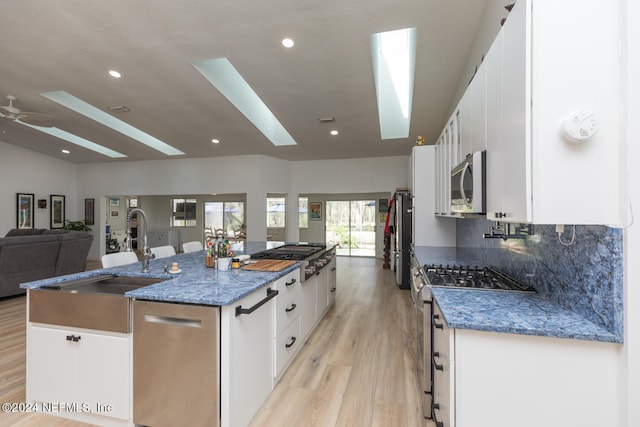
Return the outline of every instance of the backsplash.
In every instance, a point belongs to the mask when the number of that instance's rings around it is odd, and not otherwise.
[[[485,239],[482,235],[488,232],[492,222],[484,219],[466,218],[456,220],[457,244],[458,252],[470,258],[478,259],[488,265],[493,265],[522,282],[533,287],[542,295],[613,333],[620,343],[623,338],[623,230],[604,226],[575,226],[575,241],[569,246],[560,243],[554,225],[535,225],[533,235],[525,239]],[[573,234],[572,226],[566,226],[561,241],[569,243]]]

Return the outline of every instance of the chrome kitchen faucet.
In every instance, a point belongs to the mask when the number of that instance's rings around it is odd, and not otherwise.
[[[131,239],[131,226],[130,222],[132,214],[141,214],[143,221],[143,251],[142,268],[142,272],[145,273],[149,272],[150,268],[150,260],[155,258],[155,254],[153,254],[148,246],[147,233],[147,222],[146,215],[143,210],[138,208],[134,208],[127,214],[126,225],[126,234],[127,236],[126,241],[127,243],[126,248],[126,252],[133,252],[132,244],[132,240],[138,240],[141,238]]]

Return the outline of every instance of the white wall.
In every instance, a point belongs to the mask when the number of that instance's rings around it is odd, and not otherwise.
[[[638,79],[640,72],[640,28],[637,23],[640,22],[640,3],[636,0],[624,0],[620,3],[627,9],[621,13],[626,19],[621,28],[627,32],[626,59],[628,63],[626,74],[622,76],[623,88],[622,92],[623,104],[626,108],[626,116],[622,124],[626,144],[629,200],[635,213],[635,220],[625,233],[625,254],[624,258],[625,280],[624,296],[625,300],[625,343],[623,350],[621,380],[623,389],[620,394],[623,398],[623,426],[640,426],[640,357],[640,267],[637,262],[640,258],[640,224],[638,203],[640,199],[640,168],[636,165],[640,159],[640,138],[638,133],[640,129],[637,119],[640,115],[640,83]]]
[[[0,236],[4,236],[9,230],[16,227],[16,193],[21,192],[34,194],[34,228],[50,228],[50,195],[65,195],[66,218],[70,220],[79,220],[84,219],[84,209],[83,204],[78,203],[76,181],[76,165],[12,145],[0,141],[0,201]],[[37,204],[37,199],[47,199],[47,209],[38,209]]]

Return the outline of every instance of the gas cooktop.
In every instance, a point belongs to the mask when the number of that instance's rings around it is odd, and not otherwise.
[[[285,245],[275,248],[259,252],[251,255],[252,260],[253,259],[291,260],[301,261],[321,251],[327,247],[323,244],[285,244]]]
[[[422,268],[426,274],[429,281],[432,286],[439,286],[491,290],[514,291],[535,292],[534,288],[525,285],[513,278],[503,273],[494,267],[475,267],[452,265],[426,265]]]

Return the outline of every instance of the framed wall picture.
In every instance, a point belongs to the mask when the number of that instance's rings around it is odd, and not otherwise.
[[[64,227],[65,221],[65,195],[50,195],[50,229],[59,229]]]
[[[24,193],[17,193],[16,216],[16,228],[21,229],[34,229],[34,194]]]
[[[120,205],[120,198],[118,197],[109,197],[109,207],[119,207]]]
[[[119,217],[119,215],[120,211],[117,209],[111,209],[110,212],[110,217],[113,218]]]
[[[95,199],[93,198],[85,198],[85,210],[84,221],[86,225],[94,225],[94,209]]]
[[[322,218],[322,203],[320,202],[312,202],[308,205],[310,205],[310,210],[309,219],[312,220],[321,220]]]

